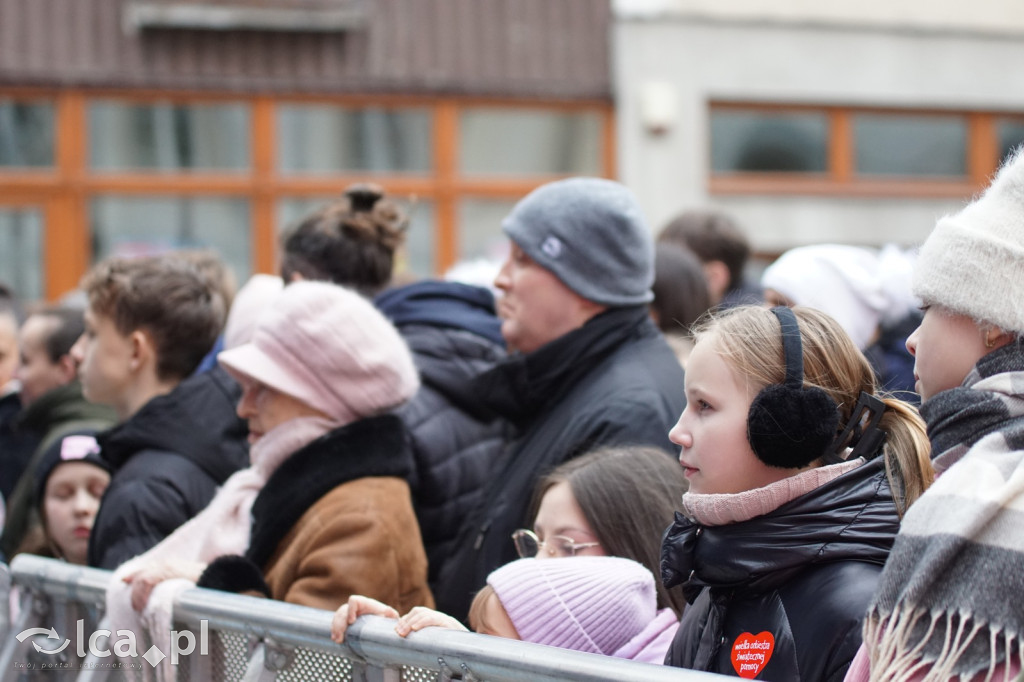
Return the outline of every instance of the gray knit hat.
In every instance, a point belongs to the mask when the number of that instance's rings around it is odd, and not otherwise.
[[[619,306],[647,303],[653,299],[651,288],[654,278],[652,237],[634,194],[620,183],[599,178],[572,178],[543,185],[521,200],[503,222],[502,229],[530,258],[552,273],[570,289],[585,299],[602,305]]]
[[[936,304],[981,322],[989,322],[1007,331],[1024,333],[1024,242],[1024,147],[1007,161],[984,194],[955,215],[942,217],[923,245],[917,260],[913,282],[914,294],[927,304]]]

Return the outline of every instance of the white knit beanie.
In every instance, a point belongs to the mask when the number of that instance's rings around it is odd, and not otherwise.
[[[862,351],[874,341],[880,323],[900,320],[917,304],[910,295],[911,257],[891,245],[880,252],[868,248],[835,244],[822,244],[794,248],[786,252],[764,271],[761,282],[762,287],[775,290],[797,305],[815,308],[833,317]]]
[[[980,322],[992,323],[1007,331],[1024,333],[1024,148],[1019,148],[1006,162],[983,195],[956,214],[940,219],[920,250],[913,280],[913,292],[926,304],[936,304]]]

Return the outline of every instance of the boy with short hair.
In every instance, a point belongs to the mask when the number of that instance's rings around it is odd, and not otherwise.
[[[121,423],[98,437],[104,458],[113,469],[112,479],[96,519],[89,545],[89,565],[112,570],[124,561],[149,549],[206,506],[221,483],[247,463],[246,428],[234,412],[239,393],[237,385],[223,372],[192,375],[222,329],[225,313],[222,298],[211,289],[192,265],[175,256],[133,259],[113,258],[96,265],[81,283],[88,299],[84,333],[72,350],[86,399],[113,407]]]

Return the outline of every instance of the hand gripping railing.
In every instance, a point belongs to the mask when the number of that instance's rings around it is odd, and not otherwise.
[[[402,639],[394,631],[394,620],[365,616],[348,629],[344,646],[329,640],[331,612],[274,601],[196,588],[180,593],[174,604],[175,628],[210,638],[202,655],[200,644],[174,668],[178,680],[311,680],[335,679],[362,682],[449,680],[479,681],[632,680],[699,682],[723,677],[439,628],[428,628]],[[95,628],[104,628],[97,620],[111,573],[22,554],[11,565],[12,583],[21,594],[20,609],[0,648],[0,680],[32,679],[24,666],[29,662],[40,665],[53,661],[46,652],[57,648],[75,618],[91,612]],[[112,671],[96,665],[106,661],[87,652],[85,658],[67,657],[79,680],[104,680]],[[139,670],[154,668],[140,658],[135,660]],[[33,628],[39,631],[19,641],[17,636]],[[139,672],[120,671],[130,679]],[[53,627],[59,635],[46,634]]]

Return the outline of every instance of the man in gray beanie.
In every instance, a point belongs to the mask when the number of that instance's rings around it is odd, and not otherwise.
[[[434,588],[439,609],[464,619],[472,597],[491,571],[516,557],[510,534],[519,527],[530,527],[529,506],[538,478],[563,462],[601,446],[640,444],[662,447],[669,458],[675,450],[666,436],[685,406],[683,370],[647,312],[654,275],[652,238],[633,193],[617,182],[593,178],[573,178],[543,185],[518,203],[501,225],[511,240],[511,252],[494,283],[504,294],[498,305],[502,334],[513,354],[495,368],[477,377],[468,389],[482,418],[501,417],[512,425],[504,453],[477,510],[467,518],[454,551]],[[572,537],[577,542],[601,542],[597,537]]]

